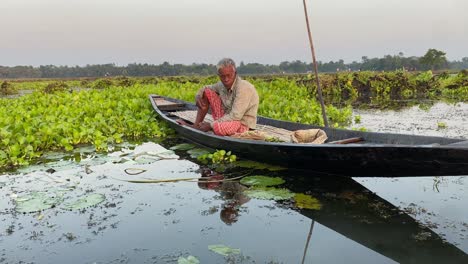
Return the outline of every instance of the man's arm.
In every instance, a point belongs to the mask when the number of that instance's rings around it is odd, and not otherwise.
[[[250,105],[250,101],[252,96],[253,96],[253,92],[249,89],[239,89],[234,100],[232,108],[230,112],[230,113],[224,115],[224,116],[217,120],[217,122],[232,121],[239,121],[241,120],[248,109]]]

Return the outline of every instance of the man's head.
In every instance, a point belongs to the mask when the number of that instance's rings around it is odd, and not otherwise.
[[[218,63],[216,67],[217,69],[218,75],[221,81],[226,88],[231,89],[237,75],[235,63],[232,59],[228,58],[222,58]]]

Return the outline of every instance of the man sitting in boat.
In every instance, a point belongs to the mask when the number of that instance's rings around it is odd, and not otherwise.
[[[229,136],[238,133],[242,133],[255,128],[257,120],[257,113],[259,102],[259,97],[255,88],[252,84],[247,81],[240,78],[237,74],[235,63],[231,58],[223,58],[216,66],[220,82],[215,84],[206,86],[199,90],[196,96],[196,104],[198,108],[195,122],[192,127],[205,132],[212,130],[216,135],[225,136]],[[204,119],[210,108],[214,120],[213,123],[205,122]],[[178,122],[184,124],[184,121]]]

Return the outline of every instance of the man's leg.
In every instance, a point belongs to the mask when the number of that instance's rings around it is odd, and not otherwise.
[[[230,136],[236,133],[242,133],[248,131],[249,129],[248,127],[244,125],[239,121],[228,121],[224,122],[214,122],[213,125],[213,130],[216,135],[225,136]]]
[[[201,107],[199,106],[197,110],[197,114],[194,125],[196,127],[203,121],[210,107],[211,109],[213,117],[215,121],[224,115],[224,111],[223,109],[221,100],[218,94],[215,92],[209,89],[205,89],[202,95],[202,100],[206,103],[203,105],[207,107]]]

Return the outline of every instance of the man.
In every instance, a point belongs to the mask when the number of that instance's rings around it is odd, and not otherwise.
[[[196,96],[197,114],[195,122],[192,127],[206,132],[212,130],[216,135],[227,136],[245,132],[256,127],[259,98],[255,87],[247,81],[243,80],[237,75],[235,63],[231,58],[224,58],[216,65],[220,82],[201,88]],[[204,119],[210,108],[214,121],[211,123],[205,122]],[[184,121],[178,121],[182,124],[186,124]]]

